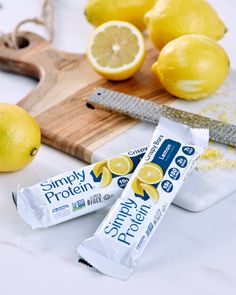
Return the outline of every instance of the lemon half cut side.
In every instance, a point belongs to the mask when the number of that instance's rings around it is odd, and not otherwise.
[[[87,57],[94,69],[94,70],[105,78],[111,80],[124,80],[130,77],[138,71],[144,61],[145,53],[145,47],[143,35],[135,26],[127,22],[119,21],[108,21],[97,28],[89,40],[87,51]]]

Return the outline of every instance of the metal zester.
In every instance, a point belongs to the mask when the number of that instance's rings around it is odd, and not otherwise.
[[[144,121],[157,124],[161,116],[190,126],[196,128],[208,128],[211,139],[220,143],[227,144],[236,147],[236,125],[228,124],[199,115],[177,109],[164,105],[159,104],[140,98],[104,88],[97,88],[95,92],[87,99],[87,103],[93,106],[113,111]]]

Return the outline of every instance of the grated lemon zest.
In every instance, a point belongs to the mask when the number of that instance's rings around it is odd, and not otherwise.
[[[202,159],[206,159],[215,158],[223,157],[223,155],[220,150],[219,148],[207,148],[203,154],[202,154],[200,158]]]
[[[201,156],[201,160],[203,160],[199,162],[197,166],[198,169],[208,171],[214,169],[227,169],[231,168],[236,169],[236,160],[233,160],[225,158],[223,154],[220,150],[219,148],[207,148],[203,154]]]

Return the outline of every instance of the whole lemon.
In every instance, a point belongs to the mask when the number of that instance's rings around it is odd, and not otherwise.
[[[24,167],[30,163],[34,158],[39,148],[41,135],[40,134],[40,130],[38,125],[33,117],[20,107],[6,103],[0,103],[0,172],[7,172],[16,171]]]
[[[148,28],[148,32],[151,40],[156,47],[160,49],[170,41],[183,35],[190,34],[201,34],[210,37],[215,40],[220,40],[227,30],[223,22],[219,17],[213,7],[205,0],[158,0],[155,6],[145,15],[144,20]]]
[[[221,85],[225,79],[229,70],[229,59],[226,53],[222,47],[210,38],[205,36],[192,34],[180,37],[168,43],[160,52],[157,62],[153,64],[152,69],[153,73],[158,77],[161,83],[168,92],[175,96],[189,100],[197,100],[208,96],[217,90]]]
[[[117,20],[126,21],[131,23],[136,26],[142,31],[145,27],[143,19],[145,13],[151,9],[157,0],[118,0],[114,1],[108,0],[87,0],[86,4],[85,13],[88,21],[95,26],[97,26],[105,22],[112,20]]]

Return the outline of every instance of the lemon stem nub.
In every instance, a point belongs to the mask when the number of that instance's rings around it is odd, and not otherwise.
[[[39,149],[35,148],[31,151],[31,154],[29,154],[33,157],[37,154],[38,150]]]

